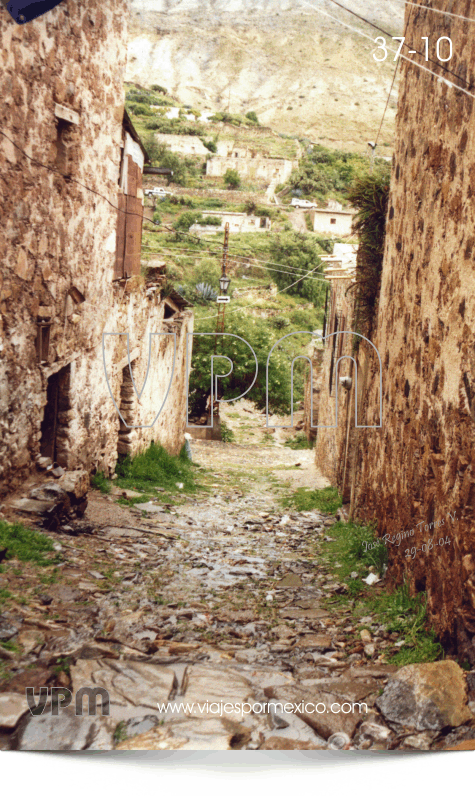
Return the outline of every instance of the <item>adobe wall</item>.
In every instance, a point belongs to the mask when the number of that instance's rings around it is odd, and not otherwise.
[[[403,60],[381,292],[374,342],[381,354],[383,365],[383,430],[360,430],[353,488],[353,512],[366,519],[378,518],[380,535],[416,529],[410,545],[389,546],[390,572],[399,583],[405,576],[417,590],[427,589],[430,620],[446,643],[455,645],[462,656],[475,663],[475,647],[471,641],[475,633],[475,300],[475,114],[474,99]],[[471,24],[411,6],[406,42],[418,42],[426,34],[434,44],[440,36],[451,36],[455,53],[449,68],[474,85],[475,45]],[[428,554],[419,550],[414,559],[405,557],[405,548],[419,547],[431,537],[436,543],[442,536],[450,538],[450,544],[438,545]],[[374,357],[367,368],[371,378],[369,411],[375,418],[377,411],[377,389]],[[450,13],[470,16],[471,4],[468,0],[450,2]],[[467,87],[459,78],[447,74],[451,82]]]

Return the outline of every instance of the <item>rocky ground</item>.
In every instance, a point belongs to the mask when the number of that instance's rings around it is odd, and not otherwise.
[[[185,497],[183,504],[166,506],[158,501],[132,507],[117,504],[121,491],[109,496],[91,490],[85,516],[48,531],[62,560],[49,577],[30,564],[9,560],[0,577],[0,587],[13,595],[0,616],[0,640],[12,644],[0,647],[4,679],[0,681],[0,736],[2,749],[40,750],[119,749],[428,749],[453,747],[473,749],[475,674],[466,674],[452,660],[400,668],[386,664],[387,657],[396,643],[370,616],[355,622],[349,604],[328,605],[328,597],[340,594],[344,588],[328,571],[318,551],[336,519],[315,511],[299,513],[282,509],[278,498],[292,486],[315,482],[313,451],[294,451],[271,441],[254,417],[242,434],[261,435],[257,445],[193,442],[193,457],[210,492]],[[51,710],[49,700],[41,716],[31,716],[25,699],[25,687],[45,687],[66,687],[74,695],[70,705]],[[110,715],[76,716],[75,696],[79,689],[96,685],[109,690]],[[161,712],[156,704],[171,702],[170,708]],[[8,501],[3,511],[10,518]]]

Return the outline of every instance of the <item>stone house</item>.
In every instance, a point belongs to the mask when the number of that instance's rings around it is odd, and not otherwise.
[[[254,232],[263,232],[271,229],[272,224],[270,218],[246,213],[208,210],[204,209],[202,212],[205,217],[210,216],[218,219],[222,222],[220,226],[194,224],[190,229],[191,234],[210,234],[220,232],[224,230],[226,223],[229,223],[229,233]]]
[[[280,158],[266,158],[258,155],[254,152],[250,152],[246,149],[239,149],[233,148],[232,152],[225,156],[213,156],[206,161],[206,177],[223,177],[228,169],[235,169],[242,179],[261,180],[268,183],[284,183],[290,176],[293,169],[298,167],[298,161],[293,161]]]
[[[166,146],[171,152],[187,156],[201,156],[205,157],[209,155],[209,151],[204,145],[198,136],[186,135],[155,133],[155,137],[158,143]]]
[[[407,61],[402,61],[395,145],[386,226],[385,246],[379,302],[373,324],[372,341],[379,351],[383,364],[382,429],[356,429],[354,461],[350,465],[352,515],[365,521],[376,520],[379,534],[411,533],[411,544],[388,544],[389,574],[396,583],[406,580],[414,592],[427,592],[428,619],[448,651],[455,651],[460,660],[475,664],[475,240],[473,220],[475,215],[475,101],[457,87],[469,91],[475,80],[471,28],[453,17],[434,14],[430,9],[406,7],[406,37],[411,43],[430,32],[431,40],[450,36],[457,59],[457,77],[450,75],[434,66],[440,80]],[[379,416],[379,383],[376,355],[373,351],[362,369],[367,385],[363,399],[368,424]],[[453,0],[450,9],[452,14],[467,15],[467,0]],[[414,546],[416,555],[405,552]]]
[[[192,314],[183,301],[161,297],[160,286],[140,275],[140,244],[143,209],[142,174],[145,152],[124,110],[123,78],[126,60],[127,0],[104,0],[99,7],[68,0],[26,26],[17,26],[0,6],[0,130],[0,191],[2,211],[0,238],[0,489],[2,494],[19,484],[42,454],[68,469],[113,471],[119,453],[139,451],[155,438],[175,454],[182,446],[185,421],[185,333],[192,330]],[[132,393],[127,351],[127,332],[132,373],[140,389],[147,369],[150,332],[169,333],[151,338],[152,357],[149,380],[140,400]],[[165,408],[154,426],[150,426],[171,383]],[[130,429],[121,421],[107,386],[127,423],[148,428]]]
[[[314,208],[310,210],[310,214],[313,224],[313,231],[319,234],[326,234],[338,236],[350,236],[352,231],[352,226],[355,210],[344,210],[340,208],[335,209],[327,207],[328,208]]]

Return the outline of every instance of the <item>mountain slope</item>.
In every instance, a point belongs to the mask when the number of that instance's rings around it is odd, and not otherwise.
[[[374,39],[379,33],[327,0],[315,0],[311,3],[300,0],[150,0],[132,0],[127,80],[146,86],[156,83],[164,86],[182,102],[203,110],[229,110],[234,113],[256,110],[260,121],[283,133],[301,135],[328,145],[364,151],[368,140],[375,138],[389,91],[394,67],[392,56],[385,63],[376,63],[372,56],[375,44],[339,24],[337,18]],[[401,0],[386,0],[382,9],[379,0],[344,0],[349,7],[397,36],[402,27],[404,4]],[[395,91],[392,96],[380,142],[391,144],[395,110]]]

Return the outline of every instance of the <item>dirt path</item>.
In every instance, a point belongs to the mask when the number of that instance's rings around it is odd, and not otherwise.
[[[398,743],[397,735],[382,719],[374,704],[395,668],[384,664],[384,639],[375,628],[373,650],[364,649],[360,632],[343,603],[329,609],[324,598],[341,593],[343,586],[327,572],[319,552],[321,539],[328,535],[335,519],[315,511],[298,513],[282,508],[280,501],[290,485],[316,483],[312,451],[291,451],[280,443],[253,445],[192,442],[193,457],[211,491],[167,509],[158,502],[133,508],[117,505],[117,497],[91,492],[85,520],[73,526],[69,535],[60,530],[53,535],[65,559],[54,581],[35,584],[33,569],[25,568],[8,582],[12,593],[23,588],[24,603],[18,600],[0,617],[0,632],[10,624],[16,646],[7,662],[11,679],[1,682],[0,713],[8,707],[11,725],[0,736],[4,749],[211,749],[385,749]],[[75,695],[81,687],[101,686],[109,692],[110,716],[76,716],[74,705],[34,717],[25,712],[25,686],[67,686]]]

